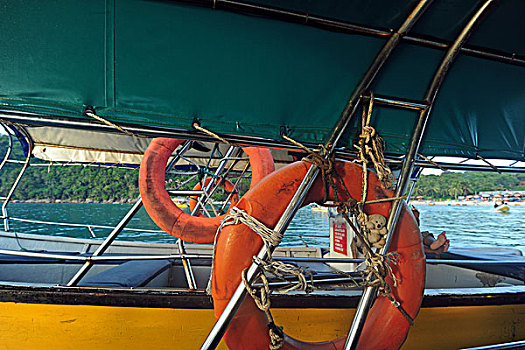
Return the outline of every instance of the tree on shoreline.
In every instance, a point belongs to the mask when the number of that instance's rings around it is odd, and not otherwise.
[[[118,167],[98,167],[77,165],[71,166],[61,166],[56,164],[51,166],[32,166],[28,167],[21,181],[13,195],[12,200],[19,201],[35,200],[40,201],[57,201],[74,202],[83,201],[106,202],[123,202],[136,200],[139,196],[138,183],[138,167],[133,169]],[[5,196],[9,191],[21,168],[13,164],[6,164],[0,172],[0,196]],[[166,179],[169,187],[173,188],[176,184],[186,181],[190,175],[167,175]],[[8,136],[0,136],[0,158],[8,148]],[[238,188],[242,194],[249,188],[249,179],[242,178],[240,182]],[[214,199],[220,200],[226,197],[225,190],[220,186],[213,195]],[[15,143],[13,151],[16,159],[21,159],[25,158],[20,148]],[[191,190],[197,183],[198,179],[194,179],[180,189]],[[31,163],[47,163],[33,157]]]
[[[40,166],[29,167],[13,197],[14,200],[84,201],[89,199],[95,201],[129,201],[138,198],[138,169],[108,168],[81,166]],[[525,190],[525,174],[503,174],[484,172],[445,172],[440,175],[425,175],[421,176],[414,190],[414,195],[436,200],[451,199],[484,191],[507,190]],[[0,173],[0,195],[7,194],[18,173],[20,167],[12,164],[6,164]],[[167,176],[168,183],[173,185],[188,178],[186,175]],[[8,136],[0,136],[0,154],[4,153],[8,146]],[[249,179],[242,179],[239,188],[242,195],[249,187]],[[14,147],[14,153],[20,159],[24,158],[20,147]],[[193,180],[182,189],[192,189],[198,180]],[[221,196],[225,190],[220,187],[217,192]],[[34,158],[34,163],[44,162]]]
[[[525,190],[525,174],[502,174],[487,172],[445,172],[440,175],[425,175],[421,176],[414,190],[413,196],[422,196],[429,199],[441,200],[448,199],[455,199],[459,196],[473,195],[483,191],[516,191]]]

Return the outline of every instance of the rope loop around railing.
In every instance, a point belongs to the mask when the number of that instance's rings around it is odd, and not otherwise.
[[[129,131],[114,123],[96,114],[94,109],[92,107],[90,108],[86,108],[84,111],[84,115],[88,116],[97,120],[107,125],[116,129],[121,132],[130,136],[133,136],[138,137],[139,135]]]
[[[223,138],[217,134],[205,128],[200,126],[197,122],[194,122],[192,125],[195,129],[202,132],[207,135],[212,137],[221,142],[230,146],[236,146],[236,145]]]

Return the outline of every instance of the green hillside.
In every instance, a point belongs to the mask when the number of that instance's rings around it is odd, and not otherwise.
[[[91,200],[97,202],[112,202],[133,201],[139,196],[138,185],[138,169],[93,167],[94,166],[32,166],[28,168],[14,194],[13,199],[18,200],[75,201],[82,201]],[[21,167],[20,165],[8,164],[0,171],[0,196],[5,196],[16,178]],[[180,181],[185,181],[190,176],[184,175],[171,175],[166,177],[168,182],[174,185]],[[0,136],[0,157],[3,157],[8,147],[8,136]],[[17,141],[14,151],[16,159],[25,159]],[[239,188],[242,194],[248,189],[249,179],[242,179]],[[213,198],[219,201],[224,195],[224,190],[219,188]],[[192,189],[197,182],[195,178],[181,189]],[[44,162],[34,158],[31,163],[42,163]]]
[[[85,166],[38,166],[29,167],[13,197],[14,200],[84,201],[89,199],[97,202],[108,201],[131,201],[138,197],[138,169],[106,168]],[[504,174],[480,172],[446,172],[440,175],[429,175],[421,177],[415,189],[414,195],[432,199],[452,199],[462,195],[474,194],[481,191],[502,190],[525,190],[525,174]],[[7,164],[0,173],[0,196],[5,196],[18,173],[20,166]],[[2,158],[8,146],[8,138],[0,135],[0,154]],[[184,181],[187,177],[183,175],[171,176],[172,183],[178,181]],[[17,142],[14,152],[19,160],[24,158]],[[242,180],[241,193],[247,190],[250,182],[246,179]],[[197,180],[188,183],[183,189],[192,189]],[[34,159],[32,163],[43,163],[37,159]]]
[[[481,191],[525,190],[525,174],[501,174],[489,172],[466,172],[462,173],[456,172],[445,172],[440,175],[431,175],[421,176],[414,190],[414,196],[422,196],[429,199],[453,199],[461,196],[478,193]]]

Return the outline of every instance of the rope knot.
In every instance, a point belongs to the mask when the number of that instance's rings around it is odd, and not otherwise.
[[[219,227],[218,233],[224,226],[231,225],[244,224],[260,236],[266,246],[271,245],[275,247],[279,245],[283,238],[283,234],[273,230],[264,225],[264,224],[241,209],[236,207],[230,208],[230,213],[224,218]]]
[[[272,321],[268,324],[270,340],[270,344],[269,349],[272,350],[276,350],[281,349],[284,344],[284,336],[283,327],[280,327],[276,325]]]
[[[370,96],[370,101],[368,107],[363,107],[361,131],[358,144],[353,146],[358,150],[358,162],[362,163],[365,172],[368,163],[372,163],[376,171],[378,177],[384,188],[389,188],[393,186],[392,174],[389,168],[386,166],[384,156],[384,142],[375,129],[370,125],[373,108],[374,95],[371,91]]]
[[[353,198],[349,198],[349,200],[344,202],[339,202],[337,206],[337,214],[348,213],[348,212],[352,213],[356,211],[358,202],[354,199]]]

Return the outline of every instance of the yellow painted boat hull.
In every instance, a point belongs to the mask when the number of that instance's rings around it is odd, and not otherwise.
[[[184,309],[72,305],[38,304],[3,302],[0,306],[0,349],[113,349],[158,349],[198,349],[214,324],[213,309]],[[422,308],[414,326],[411,330],[403,349],[456,349],[463,347],[506,342],[525,338],[525,304],[513,305],[472,306],[466,307],[436,307]],[[356,309],[297,309],[277,308],[272,310],[276,323],[283,326],[287,334],[300,339],[310,341],[323,341],[346,334]],[[219,349],[227,349],[222,342]]]

